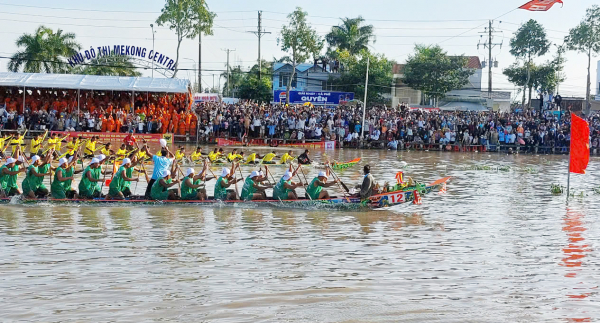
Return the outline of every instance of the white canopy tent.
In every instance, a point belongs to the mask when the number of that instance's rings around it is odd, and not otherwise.
[[[136,92],[187,93],[190,91],[190,81],[186,79],[160,78],[109,76],[66,74],[24,73],[0,72],[0,87],[17,87],[23,89],[23,109],[25,109],[25,97],[27,89],[36,88],[48,88],[77,90],[78,94],[78,111],[79,109],[79,98],[80,90],[113,91],[132,92],[132,100]]]
[[[154,92],[185,93],[189,92],[190,81],[186,79],[158,78],[131,77],[66,74],[26,73],[0,72],[0,86],[10,87],[71,89],[86,90],[105,90],[135,92]]]

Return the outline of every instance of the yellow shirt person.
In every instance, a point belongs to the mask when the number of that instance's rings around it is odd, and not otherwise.
[[[272,162],[273,158],[277,157],[275,153],[269,153],[265,155],[263,159],[263,162]]]
[[[281,158],[280,160],[280,164],[286,164],[292,162],[295,158],[296,157],[292,157],[289,153],[285,153]]]

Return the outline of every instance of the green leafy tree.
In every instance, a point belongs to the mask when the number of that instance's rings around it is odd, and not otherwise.
[[[335,91],[354,92],[356,96],[362,98],[365,88],[365,79],[367,68],[367,57],[369,60],[369,87],[367,93],[367,102],[372,103],[385,103],[386,100],[383,95],[389,93],[389,87],[393,80],[392,69],[394,62],[389,60],[382,54],[374,54],[364,49],[357,55],[353,55],[347,50],[336,50],[336,55],[345,68],[338,79],[330,77],[329,82]]]
[[[269,76],[262,76],[259,81],[258,75],[252,74],[248,74],[244,79],[241,84],[239,88],[239,98],[247,100],[254,100],[261,103],[267,103],[271,102],[273,97],[272,90],[272,84],[271,80]]]
[[[71,33],[66,33],[60,29],[55,32],[51,29],[44,26],[39,26],[36,30],[34,34],[24,34],[17,39],[16,44],[20,49],[12,56],[8,64],[8,69],[13,72],[18,72],[22,68],[24,72],[35,73],[63,73],[67,71],[66,58],[70,57],[76,54],[81,48],[80,44],[75,41],[75,34]]]
[[[71,72],[77,74],[94,75],[117,76],[141,76],[142,74],[136,70],[136,67],[133,62],[131,57],[129,56],[120,55],[111,53],[112,54],[97,57],[91,60],[84,66],[79,66],[73,69]]]
[[[590,103],[591,87],[591,59],[593,54],[600,54],[600,6],[595,5],[587,9],[585,18],[581,21],[579,25],[569,30],[569,35],[564,38],[568,49],[584,53],[588,56],[588,60],[586,94],[586,114],[589,114],[591,107]]]
[[[180,53],[180,47],[184,38],[193,39],[201,34],[210,35],[214,34],[212,28],[214,19],[217,15],[209,10],[205,0],[166,0],[165,6],[161,11],[161,15],[157,18],[156,22],[158,26],[162,26],[166,25],[169,29],[174,30],[177,36],[177,47],[175,65],[175,71],[172,77],[175,78],[178,70],[178,65]]]
[[[461,88],[468,83],[469,76],[473,74],[475,70],[466,68],[468,60],[465,56],[448,56],[439,45],[431,46],[416,45],[414,54],[410,55],[407,60],[404,70],[404,77],[402,81],[411,88],[421,90],[427,95],[435,99],[437,106],[439,99],[444,98],[447,92]]]
[[[242,71],[241,66],[236,66],[229,69],[229,76],[227,72],[223,72],[220,76],[226,79],[223,89],[223,95],[227,97],[237,97],[238,88],[242,83],[246,75],[246,73]]]
[[[534,89],[542,91],[555,92],[557,89],[560,82],[564,81],[564,77],[561,72],[562,72],[564,65],[564,47],[559,46],[557,52],[556,57],[552,60],[541,65],[531,64],[529,70],[528,70],[527,66],[515,63],[503,70],[503,74],[507,77],[509,81],[517,86],[530,89],[530,93]],[[528,82],[528,75],[530,76]]]
[[[335,50],[347,50],[352,55],[356,55],[364,50],[368,50],[369,42],[375,41],[374,29],[372,25],[363,25],[365,20],[360,15],[356,18],[342,18],[342,24],[338,26],[333,26],[330,32],[326,35],[326,39],[330,47],[330,52],[335,52]]]
[[[307,15],[299,6],[295,11],[288,15],[289,22],[281,28],[279,42],[281,50],[289,54],[290,61],[292,65],[292,71],[286,89],[286,100],[289,104],[289,93],[293,79],[296,73],[296,67],[298,63],[305,62],[310,56],[317,57],[323,46],[323,40],[318,36],[316,31],[310,27],[306,19]]]
[[[550,47],[550,43],[547,38],[545,30],[537,21],[530,19],[529,21],[522,25],[520,27],[515,33],[513,38],[511,38],[510,43],[511,48],[510,53],[514,56],[525,61],[525,66],[528,72],[527,80],[524,84],[530,84],[529,80],[531,77],[531,73],[532,59],[543,55],[547,53]],[[524,107],[525,104],[526,89],[524,87],[522,103]],[[531,88],[530,86],[529,97],[529,106],[531,103]]]

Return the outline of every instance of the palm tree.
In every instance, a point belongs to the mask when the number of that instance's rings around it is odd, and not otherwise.
[[[34,34],[24,34],[17,39],[16,44],[19,48],[23,48],[13,55],[8,64],[8,69],[13,72],[18,72],[22,67],[24,72],[35,73],[63,73],[67,71],[67,66],[65,59],[74,55],[82,48],[75,40],[75,34],[71,33],[63,33],[63,30],[58,29],[56,33],[53,30],[42,25],[37,28]]]
[[[337,49],[344,50],[348,50],[350,54],[354,55],[358,54],[361,50],[366,49],[370,41],[375,42],[374,29],[372,25],[361,25],[365,20],[360,15],[356,18],[342,18],[342,25],[337,26],[333,26],[331,31],[326,35],[326,39],[330,47],[330,51]]]
[[[94,75],[117,76],[141,76],[140,72],[136,71],[136,67],[130,56],[123,56],[111,53],[112,54],[97,57],[89,61],[85,66],[76,68],[70,71],[77,74]]]

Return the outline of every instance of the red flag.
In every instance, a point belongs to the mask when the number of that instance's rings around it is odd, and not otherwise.
[[[589,160],[589,127],[586,121],[574,114],[571,114],[571,131],[570,154],[570,172],[581,174],[585,174],[585,170],[587,167]]]
[[[533,0],[528,2],[520,7],[518,8],[533,11],[548,11],[555,3],[559,3],[563,4],[563,0]]]

